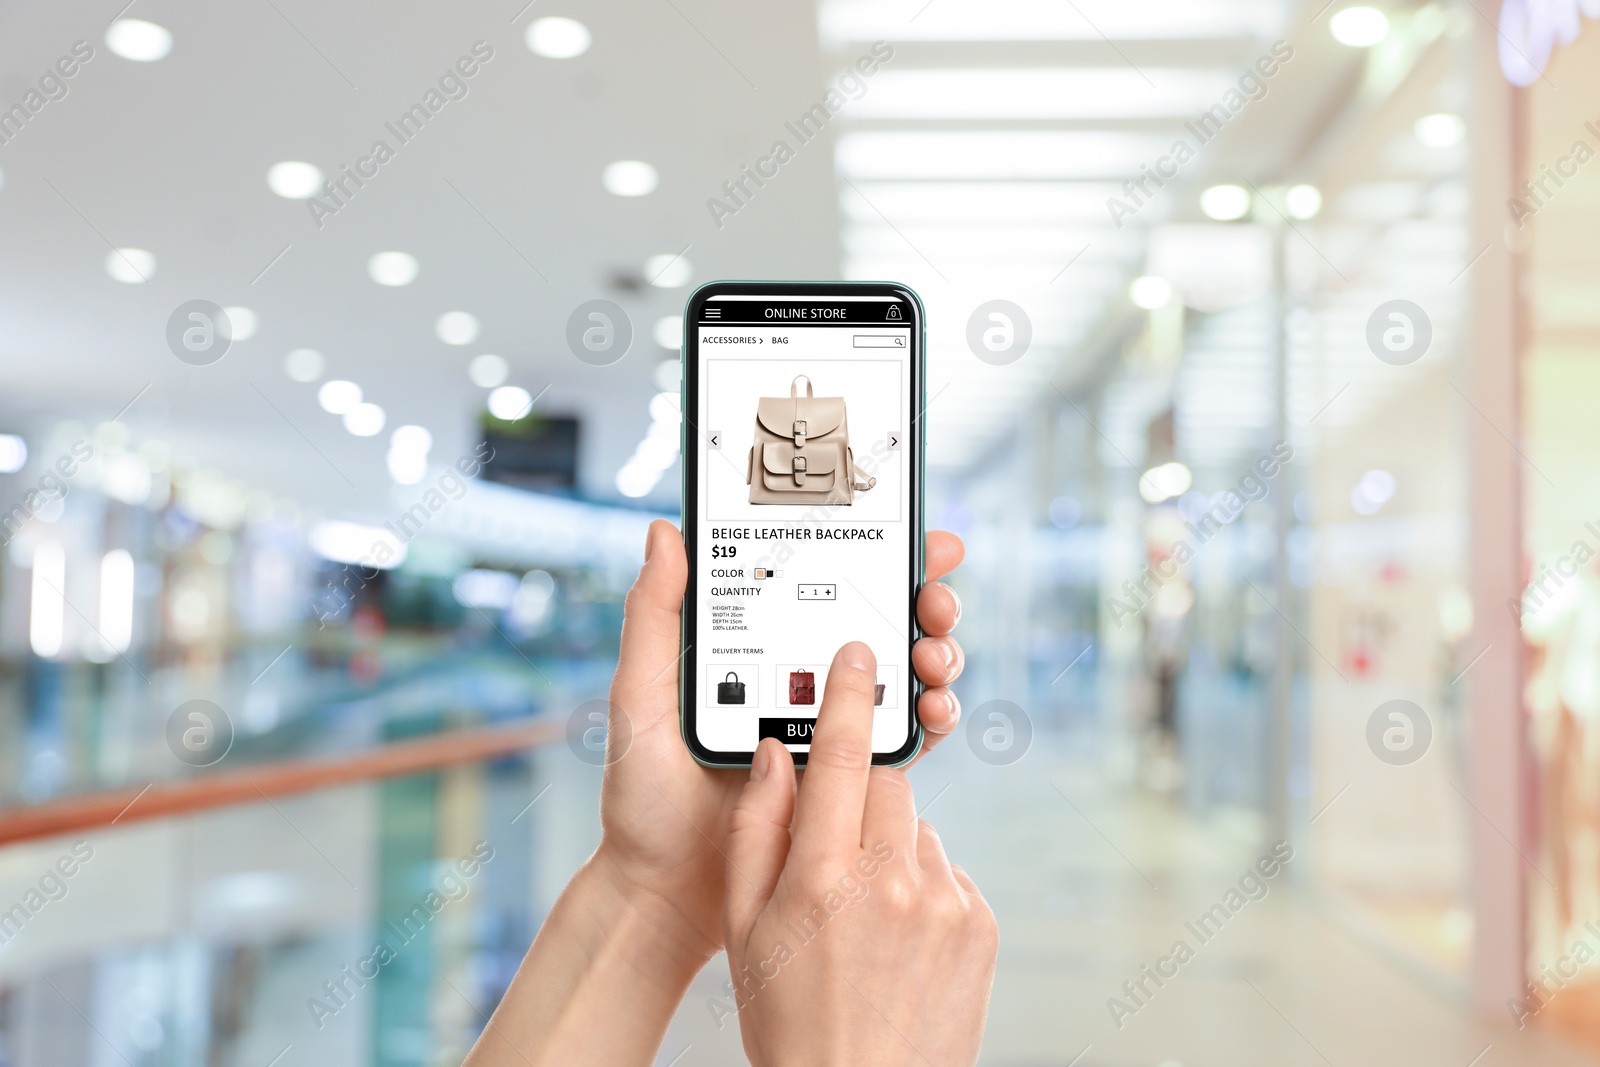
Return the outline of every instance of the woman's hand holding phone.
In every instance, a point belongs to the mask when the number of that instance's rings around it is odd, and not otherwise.
[[[602,842],[551,910],[515,979],[467,1061],[469,1067],[524,1067],[548,1064],[650,1062],[691,979],[723,945],[722,914],[728,831],[750,772],[707,768],[694,761],[679,732],[679,683],[681,610],[688,570],[683,541],[671,523],[658,520],[650,525],[644,564],[627,600],[620,655],[612,687],[607,760],[601,798]],[[958,537],[931,531],[926,540],[927,583],[918,600],[918,620],[926,635],[913,648],[912,663],[926,687],[918,706],[928,751],[957,726],[960,707],[948,688],[964,664],[961,649],[951,634],[961,612],[954,592],[935,580],[957,567],[964,551]],[[952,898],[920,892],[911,906],[944,908]],[[908,988],[925,988],[924,976],[908,972],[896,976]],[[786,751],[771,741],[762,751],[777,747],[792,782],[793,768]],[[916,862],[931,836],[897,861]],[[935,914],[907,920],[944,928]],[[873,692],[867,685],[865,711],[870,719]]]
[[[629,747],[620,757],[609,753],[602,795],[602,843],[597,856],[639,888],[671,902],[697,933],[707,956],[720,949],[724,864],[720,851],[731,811],[748,776],[746,772],[710,769],[695,762],[680,736],[678,666],[682,602],[688,573],[682,538],[670,523],[658,519],[649,529],[645,562],[627,599],[619,662],[611,692],[612,717],[608,737]],[[964,550],[959,538],[945,531],[930,531],[926,541],[927,582],[918,599],[918,617],[925,634],[913,649],[913,663],[926,688],[917,706],[925,732],[924,754],[953,730],[960,719],[959,703],[948,687],[961,673],[965,658],[952,633],[961,613],[955,592],[938,580],[960,564]]]
[[[774,739],[763,740],[729,823],[724,918],[726,942],[745,1051],[756,1067],[790,1063],[971,1064],[977,1058],[995,966],[997,939],[995,918],[970,877],[947,859],[933,828],[917,818],[911,787],[901,770],[870,766],[875,661],[868,646],[852,641],[832,661],[807,765],[796,791],[796,769],[788,751]]]

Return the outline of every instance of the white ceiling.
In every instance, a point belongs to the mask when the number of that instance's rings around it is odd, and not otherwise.
[[[8,106],[80,38],[98,54],[0,155],[0,421],[32,430],[66,418],[94,426],[144,391],[125,417],[139,439],[158,436],[199,465],[320,509],[379,519],[393,505],[384,456],[389,433],[358,440],[282,370],[285,352],[311,346],[328,356],[327,376],[354,379],[395,425],[417,422],[433,432],[435,460],[465,454],[485,395],[464,373],[473,354],[499,352],[545,410],[583,416],[583,492],[617,500],[613,477],[647,428],[654,367],[671,354],[650,339],[655,320],[679,309],[688,289],[652,289],[639,276],[648,256],[684,252],[695,283],[719,277],[881,277],[912,283],[930,304],[930,395],[930,434],[951,445],[933,460],[951,467],[1015,423],[1017,409],[1100,354],[1088,342],[1129,310],[1123,287],[1142,266],[1144,227],[1165,217],[1196,218],[1192,192],[1209,180],[1290,178],[1308,123],[1348,90],[1358,55],[1334,45],[1295,0],[1041,3],[1030,0],[826,0],[821,7],[686,0],[629,4],[393,3],[197,5],[141,0],[126,14],[168,26],[176,42],[164,61],[137,64],[111,55],[102,39],[116,6],[91,14],[79,5],[6,5],[0,16],[0,106]],[[1110,226],[1104,199],[1280,34],[1295,40],[1296,64],[1167,198],[1121,232]],[[297,158],[331,171],[352,163],[478,39],[495,49],[461,100],[451,102],[319,231],[304,203],[277,198],[265,185],[271,164]],[[706,205],[877,38],[896,42],[896,55],[867,93],[719,228]],[[257,310],[261,329],[212,367],[189,367],[168,352],[163,334],[172,309],[195,297]],[[965,350],[966,315],[994,296],[1018,300],[1035,316],[1037,354],[1008,369],[981,364]],[[633,317],[634,348],[613,367],[588,367],[565,349],[565,320],[581,302],[613,298]],[[575,60],[541,59],[522,43],[527,23],[552,14],[583,20],[594,46]],[[601,189],[601,168],[622,158],[656,165],[662,186],[650,196],[624,200]],[[150,249],[160,265],[148,286],[113,282],[102,265],[113,245]],[[366,259],[391,248],[416,255],[422,274],[407,288],[381,288],[366,277]],[[442,344],[433,321],[450,309],[476,314],[484,334],[468,348]],[[671,472],[649,501],[672,502],[677,478]]]
[[[299,0],[216,6],[142,0],[127,14],[168,26],[176,41],[166,60],[140,64],[112,56],[101,40],[117,6],[4,5],[0,23],[0,98],[8,105],[80,38],[98,53],[0,155],[0,417],[23,426],[64,417],[95,425],[150,386],[126,417],[138,438],[158,434],[201,465],[289,497],[340,510],[388,508],[387,435],[357,439],[315,404],[315,386],[289,381],[281,366],[288,350],[311,346],[328,357],[328,376],[354,379],[388,414],[389,426],[418,422],[434,434],[436,460],[464,454],[485,395],[464,373],[471,355],[496,351],[512,363],[512,382],[546,394],[540,409],[584,415],[584,484],[591,493],[616,498],[612,478],[647,426],[653,367],[670,354],[650,340],[655,319],[678,310],[687,291],[637,285],[646,258],[686,248],[697,281],[726,276],[833,276],[837,261],[831,161],[825,149],[794,160],[753,209],[714,227],[704,201],[769,143],[778,118],[808,103],[821,76],[811,9],[715,3],[538,6],[513,19],[520,2],[314,4]],[[266,186],[267,169],[278,160],[308,160],[329,172],[356,161],[399,115],[480,38],[495,49],[461,100],[452,102],[319,232],[305,203],[278,198]],[[189,367],[169,353],[163,336],[170,311],[194,297],[256,309],[261,330],[212,367]],[[635,320],[634,349],[614,367],[590,368],[567,352],[564,323],[576,305],[597,296],[617,300]],[[540,59],[522,43],[527,22],[553,13],[581,18],[593,32],[593,48],[575,60]],[[621,199],[601,189],[602,167],[629,157],[649,161],[661,171],[661,189],[644,198]],[[111,245],[148,248],[159,261],[150,285],[118,284],[102,267]],[[422,272],[410,287],[382,288],[367,278],[366,259],[387,248],[415,254]],[[434,337],[435,317],[454,308],[475,313],[484,331],[472,347],[449,347]]]

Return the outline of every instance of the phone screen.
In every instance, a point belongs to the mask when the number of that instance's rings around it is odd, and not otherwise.
[[[875,283],[712,283],[691,296],[685,315],[685,538],[691,564],[684,623],[684,735],[697,757],[712,764],[746,765],[762,737],[776,737],[803,763],[835,651],[851,639],[871,646],[877,661],[873,747],[877,763],[909,760],[919,741],[914,710],[918,687],[909,656],[916,634],[914,596],[921,582],[923,528],[921,478],[922,312],[915,294],[901,286]]]

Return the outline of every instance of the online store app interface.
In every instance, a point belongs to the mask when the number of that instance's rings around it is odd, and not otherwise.
[[[807,749],[832,657],[850,639],[868,643],[877,658],[873,747],[877,753],[904,749],[911,723],[913,682],[909,657],[913,538],[919,536],[911,480],[915,475],[912,446],[913,316],[907,302],[893,297],[805,298],[712,296],[697,323],[697,403],[690,447],[698,447],[695,644],[698,740],[713,752],[749,752],[770,735],[797,751]]]

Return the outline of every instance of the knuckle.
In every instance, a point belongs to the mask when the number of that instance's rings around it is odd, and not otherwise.
[[[882,767],[874,767],[871,772],[869,788],[873,791],[881,794],[883,799],[897,805],[907,802],[913,797],[912,787],[904,774],[897,769]]]
[[[663,630],[662,619],[663,613],[659,606],[653,603],[648,595],[637,583],[624,598],[623,619],[625,627],[653,633]]]
[[[807,758],[807,767],[838,771],[859,772],[869,767],[871,758],[870,743],[867,739],[848,739],[836,737],[827,737],[812,745]]]
[[[993,912],[985,899],[979,894],[970,894],[967,903],[967,921],[973,938],[991,952],[998,949],[998,924]]]
[[[810,864],[798,880],[807,900],[815,902],[838,890],[837,876],[832,870],[832,865],[824,862]]]
[[[760,829],[771,820],[754,807],[740,802],[734,806],[728,818],[728,831],[730,835],[745,833]]]
[[[967,925],[969,909],[958,888],[953,887],[948,891],[928,894],[923,909],[926,921],[932,926],[944,929],[959,929]]]
[[[641,580],[634,583],[630,588],[624,599],[624,619],[636,619],[649,604],[649,596]]]
[[[986,905],[981,909],[984,919],[976,938],[984,955],[991,958],[998,954],[999,944],[999,935],[997,922],[991,912]]]
[[[886,872],[880,876],[877,891],[879,908],[892,917],[901,918],[913,916],[919,907],[917,886],[910,878],[900,874],[890,874]]]

